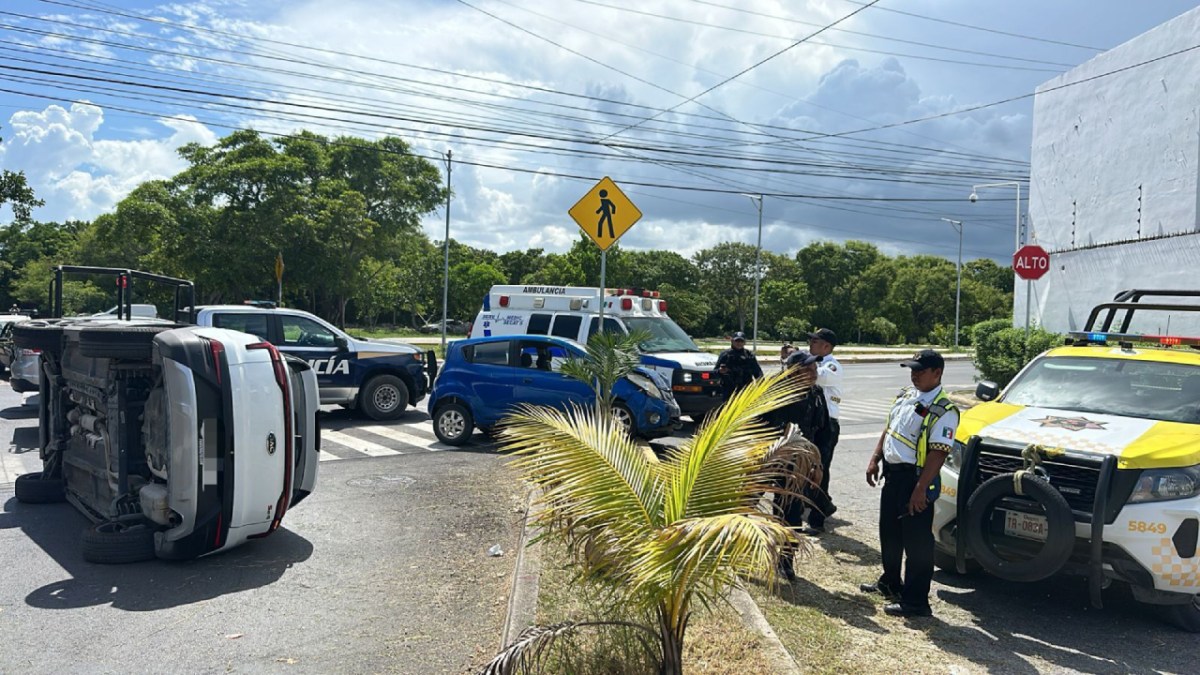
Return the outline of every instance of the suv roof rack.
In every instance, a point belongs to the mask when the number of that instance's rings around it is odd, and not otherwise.
[[[63,310],[63,274],[82,275],[103,275],[116,277],[117,299],[117,319],[132,320],[133,279],[139,279],[175,288],[175,308],[173,321],[195,324],[195,284],[191,281],[132,269],[88,266],[59,265],[54,267],[54,276],[50,283],[49,296],[52,318],[61,318]]]

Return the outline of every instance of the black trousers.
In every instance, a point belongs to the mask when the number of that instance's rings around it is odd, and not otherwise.
[[[820,448],[821,458],[824,470],[820,484],[820,490],[812,489],[808,491],[812,506],[809,511],[807,520],[809,525],[815,528],[823,527],[827,515],[832,512],[834,505],[829,493],[831,466],[835,449],[840,433],[840,425],[837,419],[830,418],[831,432],[825,447]]]
[[[885,463],[884,472],[885,477],[880,500],[879,531],[883,562],[883,573],[879,580],[880,584],[901,592],[901,603],[906,606],[922,608],[928,607],[928,598],[934,567],[933,504],[929,504],[923,512],[908,516],[908,506],[919,475],[916,465]],[[904,574],[901,578],[901,563],[904,562]]]

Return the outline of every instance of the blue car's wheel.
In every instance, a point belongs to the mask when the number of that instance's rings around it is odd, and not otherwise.
[[[465,444],[470,440],[474,427],[473,417],[466,407],[458,403],[448,403],[437,408],[433,420],[434,432],[440,441],[449,445],[458,446]]]
[[[637,424],[636,419],[629,407],[622,402],[615,402],[613,408],[613,415],[616,421],[623,426],[631,437],[637,437]]]

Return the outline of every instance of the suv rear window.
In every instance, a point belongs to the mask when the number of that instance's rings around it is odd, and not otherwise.
[[[555,317],[552,331],[552,335],[572,339],[578,339],[581,323],[582,325],[582,317],[577,315],[572,315],[560,314]]]
[[[479,364],[496,365],[505,366],[509,365],[509,359],[510,343],[507,341],[483,343],[474,345],[470,359],[472,363]]]

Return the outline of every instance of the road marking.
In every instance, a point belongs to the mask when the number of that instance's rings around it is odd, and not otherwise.
[[[360,439],[337,431],[325,430],[321,432],[323,437],[337,444],[374,457],[383,456],[399,455],[404,453],[373,442]]]
[[[23,453],[16,453],[5,451],[0,451],[0,484],[9,484],[14,482],[19,475],[41,471],[41,462],[37,452],[32,451]]]
[[[435,439],[431,439],[404,431],[394,426],[371,425],[352,427],[355,429],[387,438],[396,441],[431,451],[441,450],[447,447]]]
[[[319,461],[334,461],[344,459],[325,450],[321,450],[319,454]]]
[[[881,430],[880,432],[861,433],[840,435],[838,439],[839,443],[846,440],[855,440],[878,439],[882,434]]]

